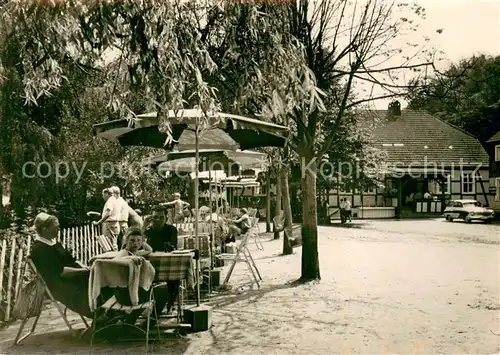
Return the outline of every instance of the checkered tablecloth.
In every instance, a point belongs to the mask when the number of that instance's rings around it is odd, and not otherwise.
[[[155,269],[156,273],[154,281],[158,282],[163,281],[186,280],[188,287],[194,288],[195,282],[195,276],[193,262],[194,253],[182,253],[184,254],[174,253],[155,252],[148,255],[147,258],[151,263]]]

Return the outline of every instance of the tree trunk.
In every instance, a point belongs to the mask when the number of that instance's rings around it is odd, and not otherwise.
[[[303,157],[301,169],[302,179],[302,201],[303,207],[302,244],[301,276],[300,281],[306,281],[320,279],[319,257],[318,250],[317,210],[316,191],[316,181],[317,165],[314,157]]]
[[[279,216],[281,214],[282,210],[282,190],[281,181],[280,177],[281,171],[280,167],[276,167],[276,177],[277,175],[276,184],[276,207],[275,216]],[[276,231],[275,227],[274,230],[274,240],[279,239],[280,235],[280,232]]]
[[[267,172],[266,193],[266,233],[270,233],[271,231],[271,187],[270,168]]]
[[[288,237],[286,230],[291,231],[292,223],[292,216],[290,194],[288,180],[288,166],[284,165],[280,170],[280,174],[282,199],[282,205],[284,213],[284,217],[285,223],[284,222],[285,229],[283,243],[283,255],[289,255],[293,254],[293,248]]]

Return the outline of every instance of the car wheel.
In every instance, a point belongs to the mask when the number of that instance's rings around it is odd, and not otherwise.
[[[452,222],[453,220],[453,218],[449,215],[447,215],[446,218],[447,221]]]
[[[465,218],[465,222],[467,223],[471,223],[472,221],[471,217],[469,216],[471,215],[466,215]]]

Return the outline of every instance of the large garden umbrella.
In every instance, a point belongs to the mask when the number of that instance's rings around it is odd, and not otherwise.
[[[207,119],[200,119],[207,116],[201,111],[196,109],[174,110],[169,111],[168,118],[172,128],[172,141],[167,143],[168,134],[159,131],[159,119],[156,112],[139,115],[134,118],[116,120],[94,125],[95,132],[98,136],[119,142],[122,146],[144,146],[171,149],[178,144],[178,150],[195,149],[196,131],[200,132],[198,136],[199,140],[198,149],[222,149],[233,150],[240,149],[244,150],[270,146],[283,147],[286,140],[282,135],[289,131],[287,127],[273,124],[262,121],[241,116],[223,113],[208,115]],[[208,122],[208,126],[203,126]]]
[[[200,171],[220,170],[227,170],[232,171],[231,167],[237,167],[243,169],[266,169],[269,163],[267,154],[254,151],[236,151],[217,149],[199,149],[200,162],[199,167]],[[154,167],[158,168],[161,164],[163,170],[179,172],[195,172],[195,164],[196,150],[184,150],[182,151],[171,152],[147,158],[143,161],[143,165]]]
[[[186,149],[195,149],[195,157],[196,167],[199,163],[199,148],[226,149],[235,150],[239,148],[243,150],[269,146],[281,147],[285,146],[286,138],[282,136],[288,132],[288,127],[281,126],[250,118],[224,113],[205,113],[198,109],[183,109],[175,111],[171,110],[165,114],[171,126],[172,132],[170,141],[168,134],[160,131],[160,120],[156,112],[139,115],[130,119],[122,119],[94,125],[94,130],[96,135],[110,140],[117,141],[124,146],[132,146],[136,145],[170,149],[177,145],[179,150]],[[197,241],[197,247],[199,250],[198,225],[199,204],[198,197],[198,169],[195,169],[195,237]],[[199,306],[200,291],[198,281],[197,284],[197,302]],[[197,261],[198,277],[199,281],[199,261]]]

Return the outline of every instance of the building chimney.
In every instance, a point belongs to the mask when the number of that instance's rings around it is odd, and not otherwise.
[[[395,100],[391,102],[390,102],[388,106],[388,110],[387,114],[388,118],[394,120],[400,117],[401,117],[401,106],[399,101]]]

